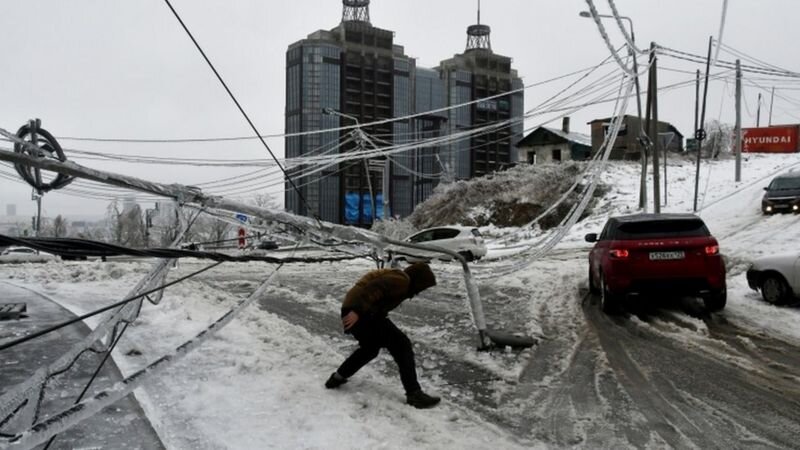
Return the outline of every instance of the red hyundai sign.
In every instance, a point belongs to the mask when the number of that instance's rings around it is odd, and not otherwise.
[[[777,126],[762,128],[743,128],[743,152],[780,153],[791,153],[799,151],[798,142],[798,132],[800,125],[794,125],[790,126]]]

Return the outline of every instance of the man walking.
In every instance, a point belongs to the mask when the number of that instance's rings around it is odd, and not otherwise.
[[[394,269],[378,269],[369,272],[359,279],[346,295],[341,310],[342,322],[345,333],[351,334],[359,341],[359,346],[326,381],[325,387],[330,389],[337,388],[343,384],[361,368],[378,355],[381,348],[386,348],[398,365],[401,381],[406,393],[407,403],[417,408],[430,408],[439,403],[440,398],[423,393],[417,379],[413,349],[409,338],[387,317],[388,313],[406,300],[428,288],[436,285],[436,279],[429,266],[423,263],[414,263],[404,270]]]

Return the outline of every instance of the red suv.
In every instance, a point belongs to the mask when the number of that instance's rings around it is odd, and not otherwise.
[[[712,236],[704,223],[699,217],[689,214],[639,214],[609,218],[600,236],[595,233],[586,234],[585,240],[595,244],[589,255],[589,284],[591,292],[600,294],[602,311],[609,313],[616,312],[623,300],[627,300],[633,305],[647,300],[645,296],[660,294],[698,296],[703,298],[707,311],[718,311],[726,305],[726,283],[724,262],[720,254],[717,240]]]

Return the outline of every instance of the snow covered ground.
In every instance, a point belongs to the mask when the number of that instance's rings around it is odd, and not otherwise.
[[[416,410],[406,405],[396,376],[368,366],[342,390],[328,391],[321,384],[353,347],[352,342],[312,333],[278,315],[254,306],[158,379],[135,392],[167,448],[487,448],[548,447],[545,441],[522,439],[451,398],[458,394],[437,376],[436,362],[425,360],[419,365],[424,388],[445,394],[443,404],[431,410]],[[495,248],[474,268],[478,277],[509,264],[521,267],[509,276],[480,282],[490,323],[502,327],[504,318],[491,311],[514,307],[516,324],[523,324],[525,332],[562,344],[565,354],[551,359],[556,366],[577,357],[580,324],[579,288],[585,284],[587,243],[582,240],[585,233],[599,231],[608,215],[638,212],[638,163],[611,163],[602,178],[610,188],[591,217],[579,222],[550,254],[535,262],[513,255],[544,236],[543,232],[492,228],[492,236],[516,234],[514,248]],[[800,167],[798,155],[748,155],[743,164],[743,182],[734,183],[734,160],[703,162],[700,190],[701,215],[719,241],[728,263],[728,304],[724,317],[739,327],[800,342],[799,309],[777,308],[762,302],[759,295],[748,288],[743,275],[749,261],[757,256],[798,249],[800,215],[762,217],[759,208],[762,189],[776,173]],[[191,280],[170,288],[159,306],[147,305],[112,357],[127,375],[147,365],[200,332],[234,305],[240,296],[228,285]],[[77,313],[84,313],[117,300],[150,269],[145,262],[88,262],[6,265],[0,266],[0,277],[42,292]],[[339,283],[321,299],[317,290],[293,288],[292,281],[283,281],[276,289],[289,289],[297,300],[334,317],[346,282],[372,267],[364,261],[339,270],[311,265],[291,266],[292,277],[305,277],[311,284],[339,276]],[[445,353],[459,354],[486,366],[504,382],[535,375],[521,373],[531,353],[485,355],[445,336],[425,335],[438,331],[420,326],[409,333],[415,342],[437,342]],[[694,162],[674,157],[667,168],[670,187],[664,212],[691,212],[694,186]],[[252,278],[271,270],[265,265],[250,264],[246,267],[228,264],[213,271],[244,290],[255,289]],[[461,290],[455,265],[436,265],[442,276],[439,290]],[[544,420],[548,415],[547,405],[515,404],[504,404],[505,413],[529,413]],[[681,317],[687,341],[697,342],[706,324],[699,320]],[[183,261],[170,278],[201,268],[201,261]],[[498,298],[501,291],[489,288],[499,286],[527,293],[515,299]],[[632,317],[630,326],[657,329],[674,325],[645,324]],[[539,387],[556,382],[550,376],[536,382]],[[653,438],[648,446],[660,447],[659,439]],[[559,322],[558,336],[551,330]]]

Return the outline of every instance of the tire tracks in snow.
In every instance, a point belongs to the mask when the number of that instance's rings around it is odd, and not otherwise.
[[[704,321],[708,328],[699,327],[674,314],[658,314],[643,321],[632,318],[609,318],[595,308],[586,310],[588,320],[594,324],[616,377],[660,436],[672,447],[737,448],[743,444],[791,449],[795,444],[795,437],[800,431],[795,419],[800,413],[800,390],[793,374],[787,379],[786,372],[790,367],[784,364],[773,368],[763,355],[756,356],[759,351],[742,351],[742,331],[718,319]],[[761,338],[757,345],[780,347],[780,353],[793,362],[800,356],[797,351],[779,341]]]

